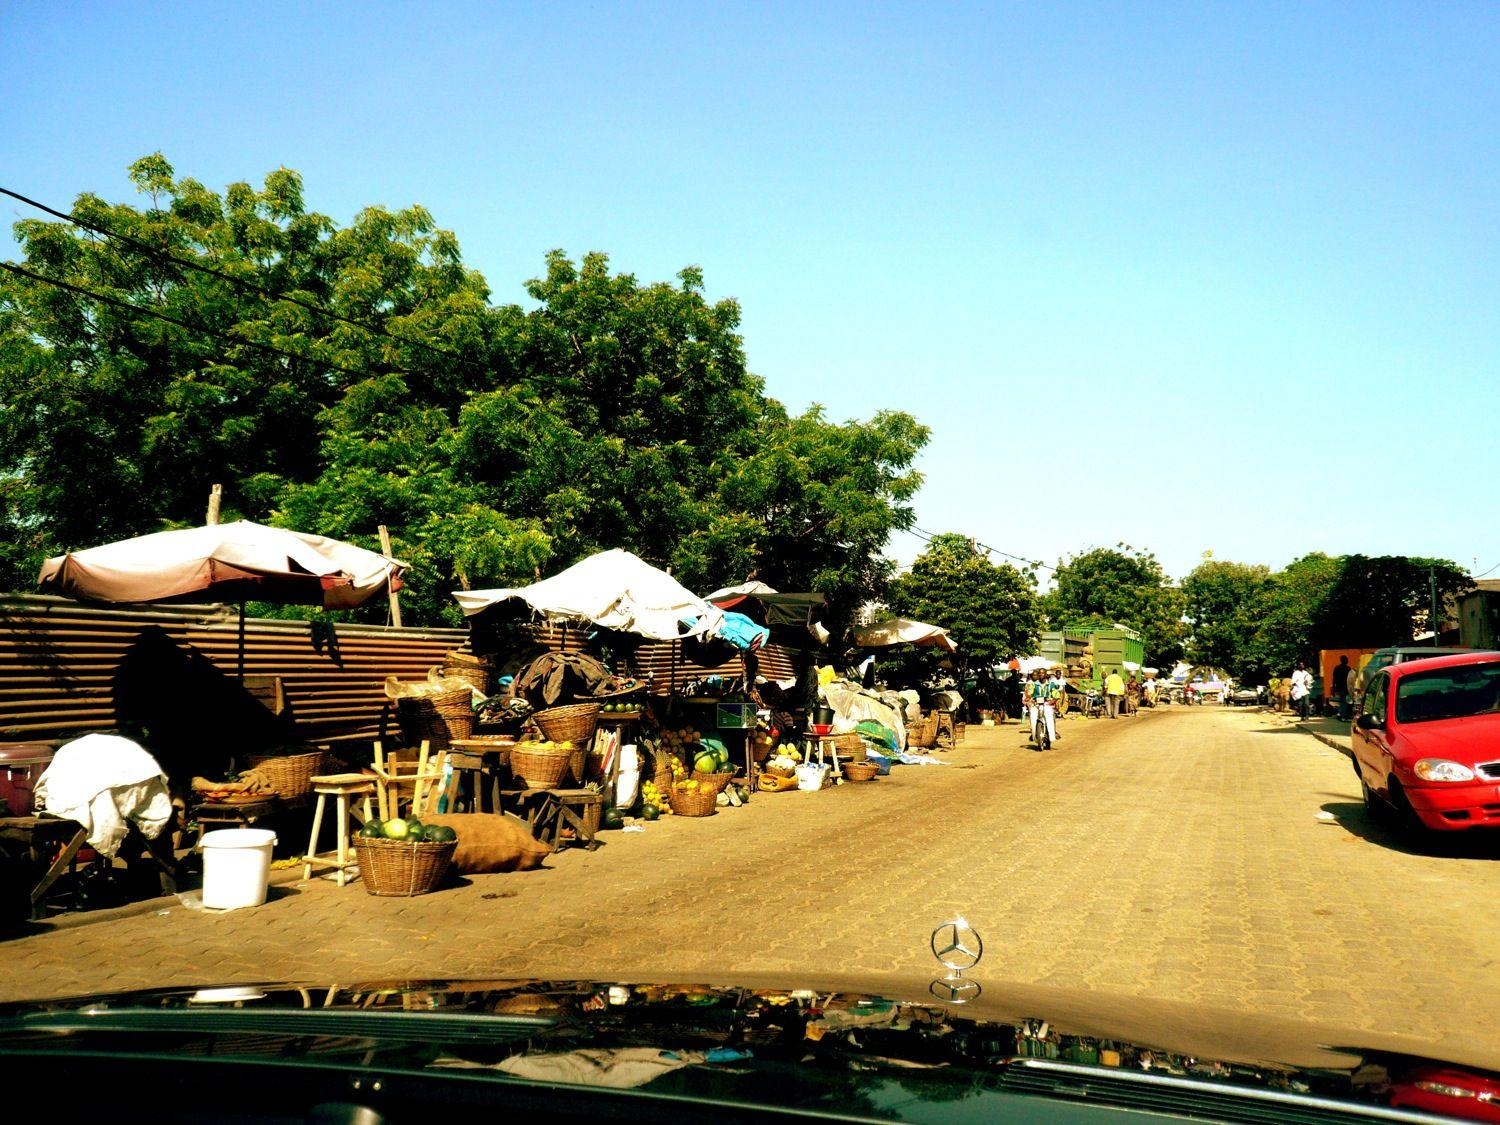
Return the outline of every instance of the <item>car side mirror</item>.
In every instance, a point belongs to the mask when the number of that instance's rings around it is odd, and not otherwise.
[[[1381,720],[1374,714],[1365,713],[1359,715],[1356,721],[1356,725],[1363,730],[1368,730],[1377,729],[1383,726]]]

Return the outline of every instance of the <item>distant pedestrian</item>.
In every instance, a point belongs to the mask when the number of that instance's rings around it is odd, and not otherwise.
[[[1331,680],[1332,692],[1338,708],[1337,714],[1340,722],[1349,722],[1351,717],[1350,712],[1350,678],[1352,671],[1348,655],[1342,655],[1338,666],[1333,669]]]
[[[1305,720],[1310,717],[1311,694],[1312,688],[1312,675],[1306,666],[1305,662],[1299,661],[1296,669],[1291,676],[1291,686],[1290,693],[1292,702],[1298,712],[1300,719]]]
[[[1132,670],[1125,685],[1126,714],[1132,714],[1139,710],[1142,689],[1135,672]]]
[[[1125,691],[1125,684],[1117,669],[1110,671],[1105,683],[1105,697],[1107,716],[1112,719],[1117,717]]]

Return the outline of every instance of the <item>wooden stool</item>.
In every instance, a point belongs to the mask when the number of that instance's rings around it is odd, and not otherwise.
[[[367,821],[371,815],[370,798],[375,792],[375,780],[364,774],[317,775],[310,779],[310,785],[317,798],[308,850],[304,856],[304,881],[311,879],[314,866],[336,868],[338,886],[343,887],[348,880],[348,869],[354,865],[349,845],[351,823],[350,796],[364,797],[364,816]],[[318,841],[327,800],[330,795],[337,798],[337,846],[335,859],[319,858],[317,854]]]
[[[584,844],[588,851],[596,850],[597,842],[595,836],[603,811],[603,793],[594,790],[582,789],[542,789],[525,791],[526,818],[535,838],[556,848],[561,841],[562,830],[566,826],[574,828],[577,841]]]

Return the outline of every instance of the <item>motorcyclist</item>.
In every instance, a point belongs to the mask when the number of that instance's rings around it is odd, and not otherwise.
[[[1058,689],[1047,674],[1039,669],[1033,673],[1027,688],[1027,694],[1029,721],[1033,743],[1037,749],[1041,749],[1037,726],[1038,722],[1045,722],[1049,742],[1055,743],[1057,739],[1056,728],[1056,698]]]

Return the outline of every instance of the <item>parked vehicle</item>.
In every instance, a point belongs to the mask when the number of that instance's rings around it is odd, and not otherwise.
[[[1358,683],[1351,683],[1351,694],[1357,699],[1375,674],[1384,668],[1409,661],[1471,652],[1476,650],[1460,647],[1443,647],[1407,645],[1383,648],[1374,652],[1364,666],[1363,673]]]
[[[1351,732],[1352,755],[1367,808],[1376,815],[1395,818],[1405,828],[1447,831],[1500,826],[1500,652],[1466,652],[1457,654],[1390,664],[1376,671],[1369,680]]]

